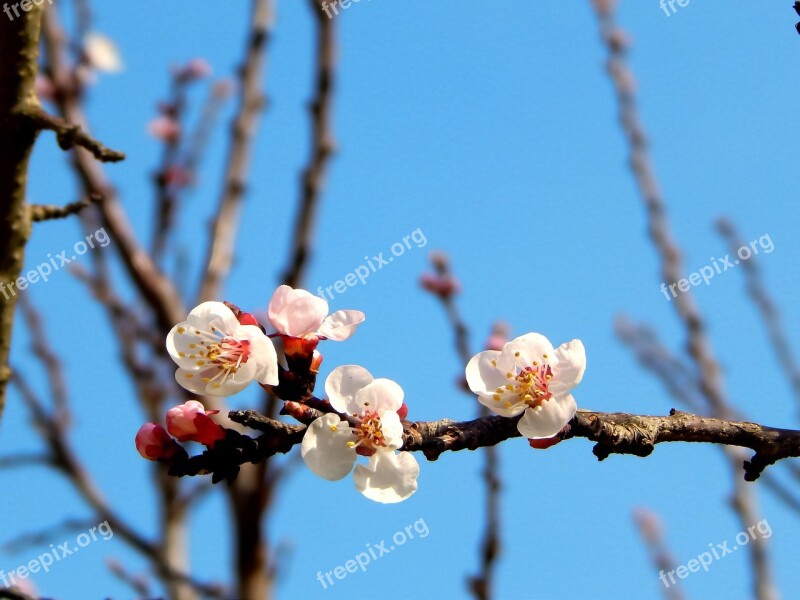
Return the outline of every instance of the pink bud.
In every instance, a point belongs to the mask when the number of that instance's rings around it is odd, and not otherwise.
[[[189,184],[192,180],[192,176],[190,172],[183,167],[176,165],[171,165],[163,175],[165,184],[177,187],[183,187]]]
[[[188,401],[167,411],[167,428],[170,434],[182,442],[193,441],[212,447],[216,441],[223,439],[225,435],[224,429],[212,420],[209,415],[215,414],[220,411],[205,411],[204,407],[199,401]]]
[[[204,59],[196,58],[187,62],[187,64],[179,71],[179,76],[187,80],[196,80],[203,79],[211,75],[212,71],[211,67]]]
[[[165,429],[160,425],[156,423],[146,423],[139,430],[135,438],[135,443],[137,450],[143,458],[154,461],[169,460],[180,450],[180,446],[173,440]]]
[[[157,139],[170,143],[177,141],[180,136],[181,130],[180,124],[177,121],[170,117],[162,115],[150,121],[147,128],[149,133]]]
[[[496,322],[493,326],[490,334],[485,343],[485,349],[498,351],[502,350],[505,344],[508,340],[509,331],[509,327],[506,323],[500,322]]]
[[[459,282],[453,277],[449,275],[443,276],[428,273],[421,276],[420,283],[424,289],[443,298],[447,298],[456,293],[460,292],[461,287]]]
[[[408,408],[407,404],[403,403],[399,409],[398,408],[397,413],[398,415],[401,420],[405,420],[407,418],[408,412]]]

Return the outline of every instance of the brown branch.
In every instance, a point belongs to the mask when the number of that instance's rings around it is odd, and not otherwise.
[[[673,409],[668,416],[652,416],[579,410],[560,437],[564,439],[585,438],[594,442],[593,452],[600,462],[613,454],[625,454],[643,457],[649,456],[657,444],[673,442],[705,443],[748,448],[756,452],[749,460],[741,462],[745,481],[755,481],[766,467],[780,460],[800,456],[800,431],[770,427],[749,422],[725,420],[677,411]],[[228,412],[231,420],[262,432],[261,436],[254,439],[229,429],[227,439],[203,453],[171,466],[171,474],[179,476],[212,472],[217,481],[235,476],[236,467],[249,462],[257,462],[279,453],[285,453],[301,442],[305,431],[305,425],[290,425],[248,410]],[[517,427],[519,417],[509,418],[492,415],[461,422],[449,420],[411,422],[405,423],[403,451],[422,452],[429,461],[437,460],[443,453],[494,446],[509,439],[520,437]],[[312,420],[322,413],[308,408],[306,421]]]
[[[302,191],[294,229],[288,267],[281,278],[285,284],[294,287],[298,285],[300,277],[310,256],[314,222],[322,189],[324,184],[328,159],[335,149],[335,142],[332,127],[332,103],[335,78],[336,56],[336,41],[334,19],[329,18],[324,10],[325,0],[309,0],[317,25],[316,72],[316,95],[309,107],[312,119],[311,138],[311,153],[308,164],[302,175]]]
[[[29,159],[36,139],[37,129],[24,112],[37,103],[34,93],[34,83],[37,71],[38,47],[42,6],[33,6],[31,11],[25,12],[16,20],[0,19],[0,125],[0,186],[0,283],[7,284],[18,279],[24,264],[24,250],[31,231],[31,223],[25,200],[28,177]],[[0,417],[5,405],[7,386],[11,376],[9,361],[16,295],[9,298],[4,295],[0,300]]]
[[[96,159],[102,162],[118,162],[125,159],[125,154],[108,148],[94,138],[79,125],[49,114],[39,107],[30,109],[26,113],[33,124],[40,130],[46,130],[53,131],[56,135],[59,146],[64,150],[68,150],[77,147],[83,148],[90,152]]]
[[[492,596],[495,564],[501,548],[500,533],[500,500],[501,482],[499,476],[500,468],[497,450],[493,445],[485,448],[482,475],[485,486],[485,505],[486,521],[480,548],[481,565],[479,573],[468,580],[470,590],[477,600],[489,600]],[[435,295],[440,301],[447,315],[453,334],[455,349],[462,365],[466,365],[472,357],[469,347],[469,330],[461,315],[455,302],[456,285],[449,258],[442,253],[431,253],[431,262],[440,281],[444,284]],[[479,416],[484,417],[490,415],[487,407],[480,405],[478,411]],[[466,392],[466,386],[461,388]]]
[[[664,538],[662,525],[658,517],[653,513],[645,509],[637,509],[634,513],[633,518],[642,538],[645,543],[650,554],[652,563],[659,572],[670,572],[676,568],[676,562],[666,545]],[[685,596],[678,586],[661,587],[666,600],[684,600]]]
[[[601,35],[609,54],[607,65],[617,97],[620,121],[630,149],[630,162],[640,194],[646,206],[650,236],[661,260],[661,272],[666,284],[678,282],[684,275],[681,253],[675,242],[666,213],[666,209],[649,153],[647,138],[639,117],[636,99],[634,77],[627,63],[628,36],[616,24],[613,12],[615,4],[602,0],[592,0],[600,23]],[[699,387],[713,414],[721,419],[729,419],[733,413],[727,402],[719,366],[717,362],[700,313],[690,292],[678,294],[672,303],[686,331],[688,338],[688,350],[697,367]],[[766,545],[763,539],[757,538],[747,547],[754,573],[754,593],[758,600],[772,600],[777,594],[766,556]],[[732,505],[743,527],[759,520],[756,514],[754,489],[740,485],[738,477],[734,477],[736,500]],[[738,455],[730,449],[724,448],[731,471],[738,474]],[[763,468],[756,462],[746,474],[754,479]]]
[[[766,289],[756,257],[752,256],[747,260],[740,261],[745,278],[747,292],[755,304],[761,316],[767,330],[768,336],[779,363],[789,381],[796,402],[800,407],[800,368],[794,358],[779,311]],[[717,229],[727,242],[731,251],[735,253],[743,244],[732,223],[726,219],[718,219],[717,224]]]
[[[138,242],[113,187],[107,179],[101,165],[92,159],[92,154],[80,147],[74,150],[72,157],[76,171],[87,195],[100,195],[104,200],[97,205],[104,225],[115,242],[114,247],[121,257],[123,265],[139,293],[153,310],[159,329],[165,333],[175,324],[185,317],[182,300],[171,281],[163,275],[147,253]],[[67,62],[65,34],[58,19],[57,11],[49,10],[44,13],[42,34],[52,81],[56,90],[56,101],[62,117],[70,123],[80,124],[83,130],[87,131],[86,118],[80,103],[81,90],[78,78]]]
[[[250,166],[252,143],[258,128],[258,117],[265,104],[262,77],[266,60],[266,49],[273,20],[274,7],[271,0],[253,0],[250,21],[250,30],[246,44],[246,53],[239,72],[239,106],[231,126],[232,143],[228,157],[223,191],[212,227],[204,272],[199,294],[199,301],[218,299],[226,276],[231,268],[243,197]]]
[[[99,197],[90,199],[86,199],[66,204],[67,205],[29,205],[30,216],[32,222],[41,222],[51,220],[63,219],[76,214],[95,203],[100,201]]]

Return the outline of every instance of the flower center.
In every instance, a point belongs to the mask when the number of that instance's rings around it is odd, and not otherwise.
[[[231,338],[225,338],[220,341],[215,343],[209,344],[205,353],[205,357],[210,361],[217,365],[222,369],[235,373],[242,364],[246,363],[250,355],[250,340],[238,340]]]
[[[371,456],[379,448],[387,446],[382,430],[380,416],[375,412],[365,411],[358,417],[359,422],[352,430],[358,441],[347,442],[349,446],[355,448],[358,453],[365,456]]]
[[[541,364],[537,361],[533,361],[533,365],[522,368],[516,373],[506,373],[506,377],[509,381],[505,386],[497,388],[493,398],[498,402],[505,401],[505,407],[510,408],[516,404],[523,403],[532,408],[539,406],[548,399],[552,398],[553,394],[549,390],[549,384],[552,377],[552,368],[545,362]],[[548,356],[542,357],[546,360]]]

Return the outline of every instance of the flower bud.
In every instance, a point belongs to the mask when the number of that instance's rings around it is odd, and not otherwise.
[[[143,458],[155,461],[168,461],[176,455],[181,449],[181,448],[162,426],[156,423],[145,423],[138,431],[135,438],[135,443],[137,450]]]
[[[167,411],[167,428],[170,434],[182,442],[193,441],[212,447],[216,441],[223,439],[225,435],[224,429],[212,420],[209,415],[215,414],[220,411],[206,411],[201,403],[197,401],[188,401]]]

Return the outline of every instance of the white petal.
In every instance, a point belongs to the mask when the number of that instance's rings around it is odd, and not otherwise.
[[[228,396],[236,394],[246,388],[253,380],[258,369],[257,363],[249,361],[241,365],[233,375],[225,379],[221,376],[214,381],[209,381],[206,385],[204,393],[215,396]],[[217,368],[214,369],[194,375],[212,378],[218,374],[220,370]]]
[[[560,398],[551,398],[535,409],[528,408],[518,423],[518,430],[525,438],[534,439],[549,438],[555,436],[576,414],[577,406],[573,397],[569,394]]]
[[[89,33],[84,39],[84,48],[90,64],[98,70],[109,72],[120,72],[123,68],[122,61],[116,45],[111,39],[101,34],[95,33]]]
[[[505,363],[505,361],[514,360],[519,367],[523,368],[531,366],[535,360],[540,363],[546,360],[551,364],[554,362],[555,352],[552,345],[546,337],[537,333],[528,333],[513,340],[505,345],[502,351],[501,362]],[[519,352],[519,356],[515,355]],[[547,355],[547,359],[543,358]]]
[[[357,392],[355,396],[355,402],[359,409],[359,411],[364,410],[379,412],[384,410],[395,411],[399,410],[403,403],[404,393],[400,385],[390,379],[382,378],[378,378],[369,383]]]
[[[281,285],[274,293],[268,308],[268,317],[273,326],[282,334],[293,337],[302,337],[314,333],[321,325],[328,312],[328,305],[325,300],[305,290],[300,289],[296,290],[286,285]]]
[[[507,383],[506,373],[508,372],[508,368],[503,369],[499,362],[501,351],[488,350],[479,353],[471,358],[466,368],[466,378],[469,386],[473,393],[478,394],[494,394],[496,389],[503,386]],[[491,363],[495,360],[495,364]],[[505,365],[509,367],[512,365]]]
[[[327,378],[325,384],[325,391],[332,406],[336,411],[350,414],[360,412],[360,406],[355,402],[355,397],[358,391],[373,381],[372,375],[363,367],[356,365],[342,365],[334,369]]]
[[[478,398],[479,402],[488,408],[494,413],[506,417],[511,417],[516,416],[523,412],[528,406],[521,402],[513,402],[511,407],[507,407],[506,403],[511,401],[508,399],[513,397],[511,394],[501,395],[501,399],[498,401],[493,398],[494,394],[490,395],[486,394],[478,394]]]
[[[250,349],[251,353],[249,361],[255,361],[256,367],[254,378],[258,383],[269,385],[278,385],[279,381],[278,376],[278,363],[276,350],[271,339],[264,334],[259,327],[252,325],[240,326],[239,335],[251,341]]]
[[[347,339],[353,335],[360,324],[364,322],[365,316],[363,312],[355,310],[339,310],[324,319],[322,324],[317,331],[318,335],[336,341],[342,341]]]
[[[188,322],[183,322],[174,326],[167,335],[166,346],[168,353],[172,359],[180,368],[191,371],[199,369],[197,362],[197,358],[190,358],[189,355],[198,353],[200,338],[192,332]],[[192,349],[191,345],[195,345]]]
[[[187,321],[188,326],[210,333],[214,333],[221,332],[225,337],[236,331],[240,326],[238,320],[231,309],[221,302],[209,301],[202,303],[193,309],[189,314]]]
[[[178,368],[175,373],[175,378],[178,384],[185,389],[197,395],[204,395],[205,393],[206,384],[201,381],[200,375],[196,372],[192,372]]]
[[[387,449],[392,450],[399,449],[403,444],[403,427],[397,412],[389,410],[385,410],[380,414],[381,430],[383,434]]]
[[[395,452],[379,451],[370,458],[368,465],[357,465],[353,476],[356,489],[368,498],[374,501],[384,503],[394,503],[399,502],[411,496],[417,489],[417,480],[419,473],[419,466],[416,460],[410,452]]]
[[[317,419],[308,426],[301,445],[301,455],[308,468],[317,475],[331,481],[342,479],[351,471],[357,455],[355,449],[348,446],[347,442],[354,440],[354,436],[347,424],[334,414],[327,414]]]
[[[558,360],[557,364],[553,367],[553,375],[549,387],[550,391],[556,395],[563,395],[580,383],[586,368],[586,362],[585,349],[583,343],[578,338],[563,344],[555,350],[555,355]]]

